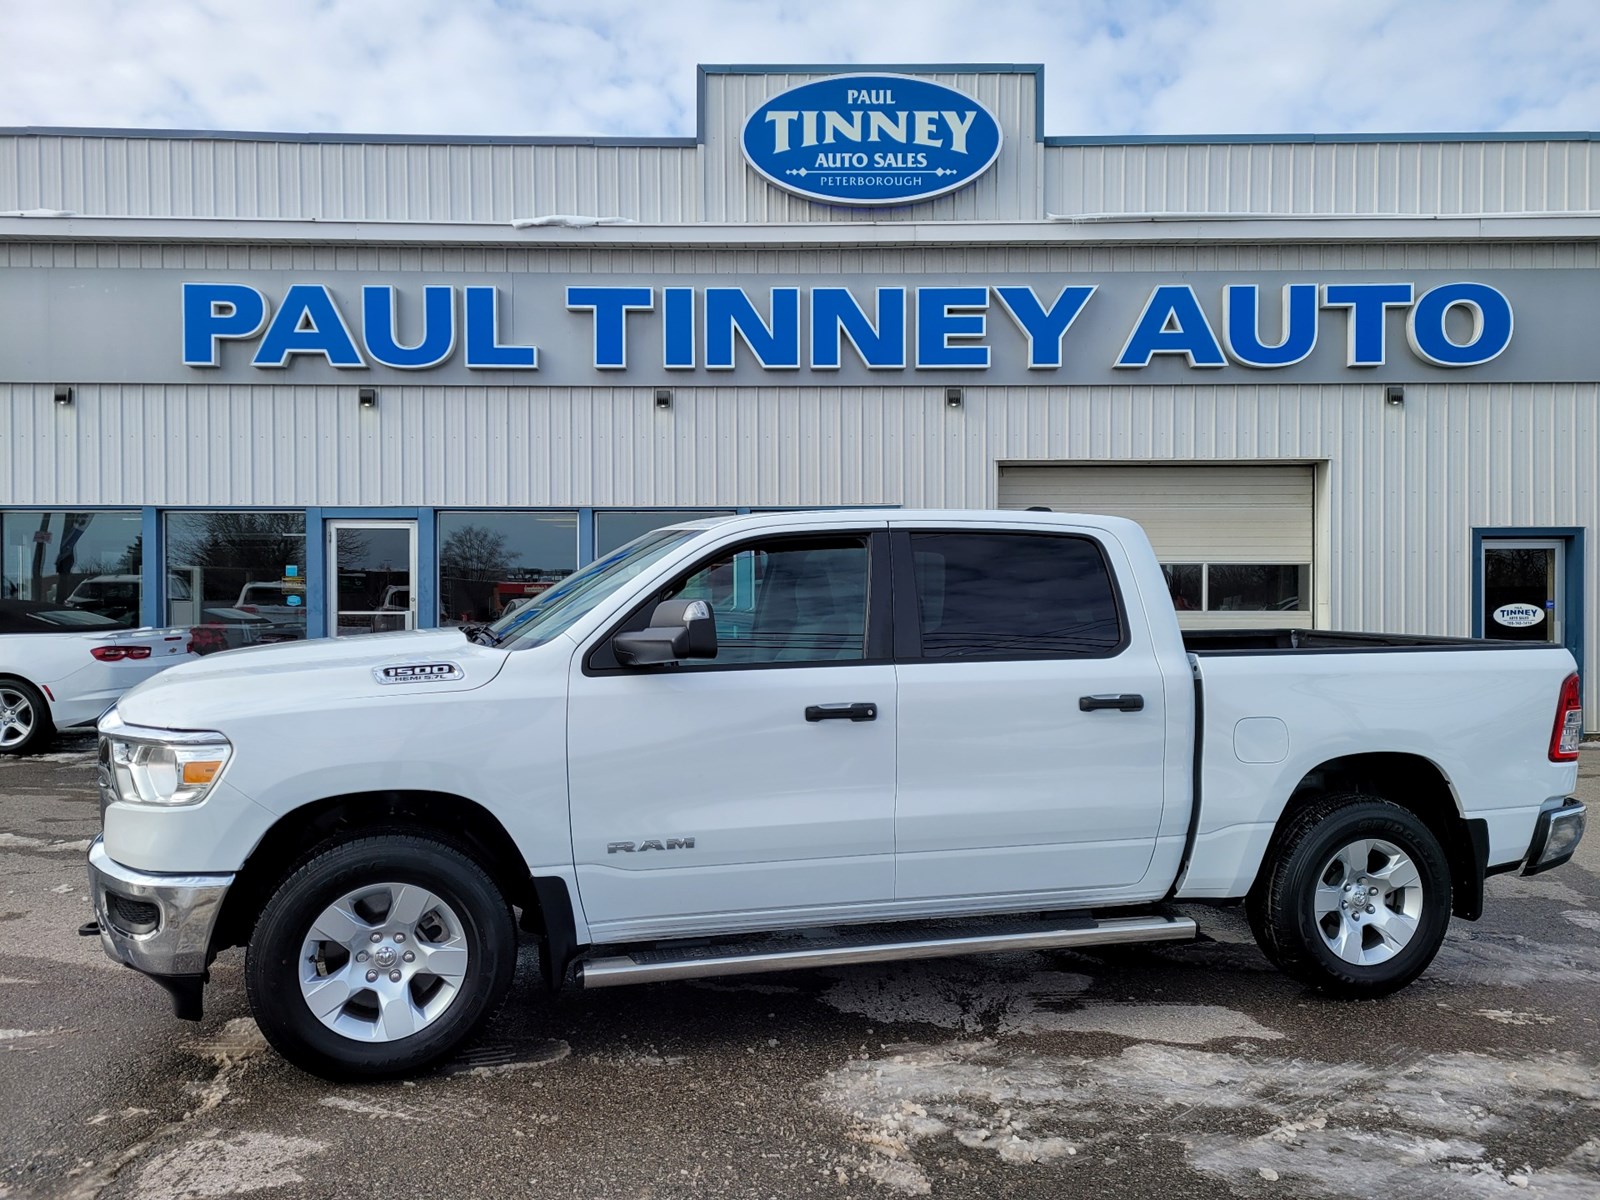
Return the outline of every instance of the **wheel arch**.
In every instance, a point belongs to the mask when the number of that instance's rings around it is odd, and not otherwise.
[[[0,683],[10,682],[22,684],[38,692],[45,699],[47,707],[54,703],[53,693],[43,684],[15,670],[9,669],[0,669]]]
[[[1343,792],[1358,792],[1383,799],[1413,813],[1425,823],[1443,847],[1450,870],[1453,914],[1472,921],[1481,916],[1488,849],[1487,822],[1464,817],[1454,787],[1444,769],[1427,757],[1411,752],[1381,751],[1345,755],[1320,763],[1300,778],[1278,818],[1271,845],[1275,846],[1282,830],[1296,814],[1321,797]],[[1257,873],[1253,889],[1265,885],[1273,855],[1270,847]]]
[[[426,834],[462,850],[482,865],[510,904],[522,909],[522,928],[545,935],[546,950],[565,933],[565,945],[572,945],[572,910],[562,880],[535,880],[517,844],[498,819],[483,806],[461,795],[427,790],[381,790],[330,796],[300,806],[280,817],[261,838],[237,874],[225,900],[212,940],[210,954],[247,941],[257,919],[280,882],[312,856],[350,837],[386,830]]]

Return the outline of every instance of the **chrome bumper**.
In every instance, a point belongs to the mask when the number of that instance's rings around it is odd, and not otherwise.
[[[227,891],[234,879],[234,874],[206,875],[151,874],[134,870],[112,860],[98,836],[91,845],[88,857],[88,875],[102,945],[109,958],[154,977],[202,977],[209,963],[212,935]]]
[[[1529,848],[1522,874],[1532,875],[1566,863],[1573,855],[1583,835],[1586,817],[1586,807],[1574,798],[1569,798],[1562,807],[1545,810],[1539,816]]]

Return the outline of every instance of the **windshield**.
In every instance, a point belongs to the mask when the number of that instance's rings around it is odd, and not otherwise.
[[[488,627],[499,645],[538,645],[548,641],[585,615],[617,588],[698,535],[698,531],[668,528],[653,531],[602,557],[538,596],[533,603],[526,604],[503,616]]]
[[[69,599],[96,600],[114,597],[126,599],[137,598],[138,580],[132,579],[97,578],[84,581],[73,590]]]

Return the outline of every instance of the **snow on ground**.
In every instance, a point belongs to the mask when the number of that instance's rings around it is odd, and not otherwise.
[[[1591,1200],[1595,1193],[1594,1162],[1600,1153],[1592,1144],[1543,1169],[1496,1158],[1484,1143],[1529,1121],[1556,1116],[1564,1107],[1600,1103],[1600,1084],[1593,1066],[1572,1053],[1546,1052],[1514,1058],[1474,1053],[1443,1053],[1372,1064],[1264,1054],[1252,1047],[1233,1053],[1144,1043],[1100,1059],[1014,1052],[990,1039],[896,1048],[887,1059],[851,1061],[822,1080],[821,1099],[844,1119],[860,1152],[857,1171],[902,1194],[926,1194],[933,1186],[920,1158],[946,1141],[995,1153],[1004,1163],[1054,1163],[1067,1171],[1084,1170],[1086,1188],[1125,1142],[1154,1135],[1179,1140],[1189,1166],[1241,1188],[1277,1178],[1295,1195],[1540,1196],[1554,1200]]]
[[[176,1148],[152,1158],[139,1174],[138,1195],[144,1200],[196,1200],[240,1194],[302,1182],[304,1178],[295,1168],[296,1164],[324,1150],[323,1144],[308,1139],[262,1132],[243,1132],[224,1137],[215,1129]]]

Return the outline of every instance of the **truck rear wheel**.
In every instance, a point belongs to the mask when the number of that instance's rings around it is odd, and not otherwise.
[[[336,1080],[376,1079],[417,1072],[446,1058],[498,1011],[511,983],[516,957],[515,925],[506,899],[478,863],[454,847],[419,835],[391,834],[348,841],[319,854],[293,873],[269,900],[246,947],[246,984],[251,1008],[266,1039],[290,1061],[313,1074]]]
[[[1265,955],[1289,976],[1320,990],[1346,998],[1375,998],[1399,990],[1420,975],[1438,952],[1450,918],[1451,888],[1447,858],[1435,835],[1417,815],[1393,803],[1358,792],[1322,798],[1293,816],[1274,841],[1265,876],[1246,900],[1251,926]]]

